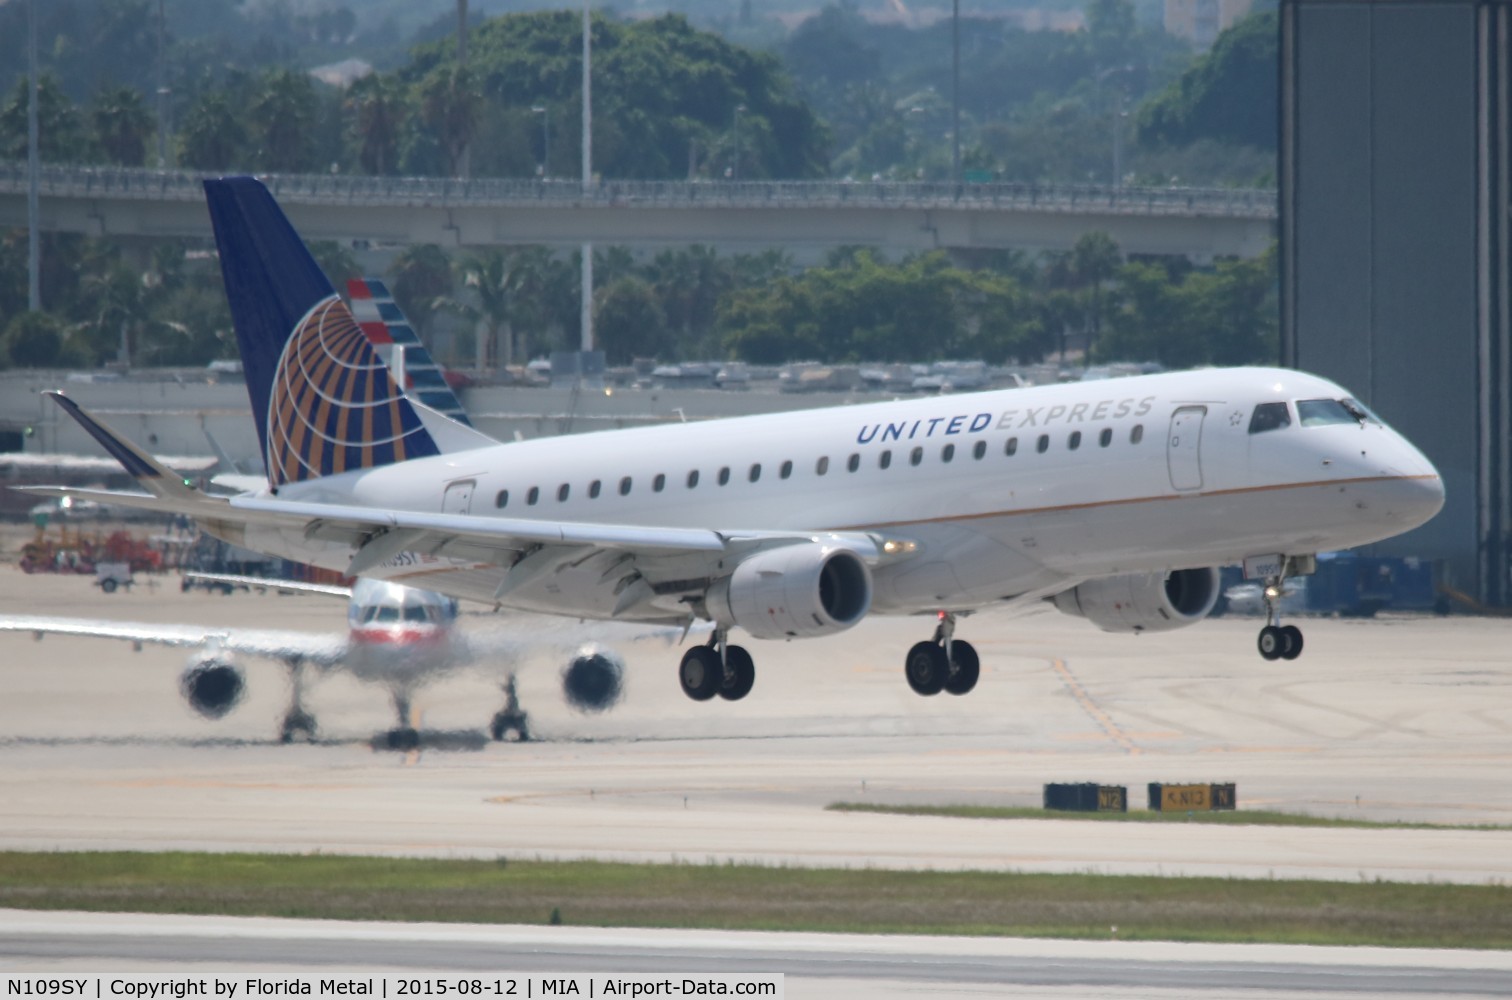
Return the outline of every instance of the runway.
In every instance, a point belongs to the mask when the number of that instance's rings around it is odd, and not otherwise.
[[[1149,998],[1325,996],[1346,993],[1399,997],[1512,996],[1512,953],[1395,949],[1111,942],[539,927],[506,927],[131,915],[61,914],[0,910],[0,975],[18,966],[15,955],[34,973],[107,968],[117,972],[202,971],[330,974],[338,970],[415,973],[427,970],[457,974],[603,973],[693,976],[735,973],[783,973],[789,997],[993,996],[1065,998],[1117,995]]]
[[[933,626],[926,620],[875,620],[836,637],[786,644],[750,642],[759,673],[755,691],[742,703],[690,703],[675,684],[676,650],[657,642],[626,644],[626,698],[612,713],[586,717],[566,707],[558,691],[559,655],[543,653],[520,666],[519,691],[539,742],[403,755],[370,750],[370,735],[391,724],[386,694],[339,676],[319,681],[307,700],[321,722],[321,742],[287,747],[273,741],[285,694],[277,666],[247,663],[249,698],[231,717],[211,723],[192,715],[176,693],[184,655],[96,640],[0,636],[0,847],[39,849],[181,849],[355,852],[387,855],[757,862],[771,864],[1488,882],[1512,880],[1512,835],[1508,831],[1104,825],[1059,821],[981,821],[827,812],[832,802],[1038,805],[1045,781],[1124,783],[1140,807],[1147,782],[1235,781],[1241,806],[1380,820],[1512,825],[1512,682],[1506,656],[1512,623],[1495,619],[1387,617],[1372,621],[1303,620],[1308,649],[1299,661],[1264,662],[1254,651],[1255,620],[1224,618],[1165,635],[1111,636],[1048,609],[1020,617],[971,616],[959,628],[982,652],[984,678],[971,696],[919,699],[902,680],[902,653]],[[8,612],[93,615],[134,620],[341,630],[340,604],[293,596],[180,594],[175,583],[102,597],[87,578],[31,577],[0,569],[0,601]],[[479,730],[500,704],[499,677],[471,673],[421,692],[425,727],[445,733]]]

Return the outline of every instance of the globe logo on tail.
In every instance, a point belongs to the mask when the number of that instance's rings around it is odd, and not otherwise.
[[[297,325],[285,344],[272,385],[267,427],[267,464],[271,488],[356,469],[369,468],[439,453],[437,447],[341,298],[333,295],[316,304]]]

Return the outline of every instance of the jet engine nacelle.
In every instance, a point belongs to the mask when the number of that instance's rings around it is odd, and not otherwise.
[[[1135,574],[1091,580],[1056,595],[1052,600],[1059,611],[1085,618],[1105,631],[1129,633],[1167,631],[1188,626],[1206,617],[1215,605],[1220,592],[1220,576],[1216,567],[1149,574]]]
[[[711,618],[720,623],[737,625],[758,638],[785,638],[818,636],[840,632],[857,624],[868,612],[872,598],[872,578],[866,563],[852,550],[813,543],[790,545],[756,553],[739,563],[732,574],[713,583],[706,596],[706,610]]]
[[[213,658],[192,659],[180,679],[181,691],[195,711],[208,719],[219,719],[228,713],[239,701],[244,691],[244,684],[241,672],[225,660]]]
[[[623,660],[611,651],[588,646],[574,656],[562,674],[563,695],[571,706],[582,712],[603,712],[613,707],[620,699],[623,689]]]

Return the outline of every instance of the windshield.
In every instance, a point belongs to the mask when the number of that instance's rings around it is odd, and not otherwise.
[[[1300,423],[1304,428],[1334,424],[1358,424],[1363,418],[1363,410],[1358,408],[1352,411],[1343,401],[1331,399],[1297,400],[1297,409]]]
[[[1286,403],[1282,402],[1259,403],[1253,412],[1249,427],[1249,433],[1254,434],[1286,427],[1291,424],[1291,417]]]

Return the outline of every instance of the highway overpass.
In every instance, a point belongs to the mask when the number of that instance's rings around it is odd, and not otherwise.
[[[1272,190],[1147,188],[1007,183],[963,184],[815,181],[750,182],[606,181],[585,192],[578,182],[488,179],[378,178],[313,175],[270,175],[264,178],[304,237],[399,244],[432,243],[451,248],[514,244],[575,245],[586,241],[642,246],[704,244],[740,249],[780,246],[796,249],[865,244],[899,251],[997,249],[1064,250],[1087,231],[1107,231],[1126,253],[1183,255],[1202,261],[1222,256],[1252,257],[1267,249],[1275,235],[1277,200]],[[210,230],[198,173],[53,165],[42,168],[39,184],[42,228],[115,237],[208,237]],[[26,226],[26,164],[0,161],[0,227]]]

